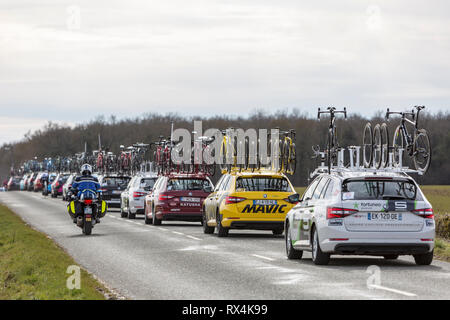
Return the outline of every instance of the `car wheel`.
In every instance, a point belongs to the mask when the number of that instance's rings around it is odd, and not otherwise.
[[[216,219],[217,229],[218,237],[227,237],[229,233],[229,228],[227,228],[223,227],[221,221],[222,223],[222,217],[220,213],[218,212],[217,211]]]
[[[292,241],[289,229],[289,225],[288,224],[287,229],[285,234],[286,250],[287,258],[291,260],[296,259],[301,259],[303,254],[303,251],[294,249],[292,245]]]
[[[120,205],[120,208],[121,218],[125,218],[127,217],[127,213],[123,210],[122,202]]]
[[[312,261],[317,265],[326,265],[329,263],[330,259],[330,254],[325,253],[321,251],[318,235],[317,229],[315,227],[313,231],[312,252]]]
[[[128,214],[128,219],[134,219],[136,218],[136,214],[131,212],[130,208],[128,208],[128,212],[127,216]]]
[[[284,231],[283,229],[276,229],[272,230],[273,235],[277,236],[278,235],[282,235]]]
[[[144,218],[145,224],[152,224],[153,221],[151,221],[153,220],[148,218],[148,213],[146,207],[144,209]]]
[[[394,254],[390,254],[388,255],[384,255],[384,259],[389,260],[394,260],[398,259],[399,255]]]
[[[430,252],[423,254],[419,254],[413,255],[415,261],[417,265],[429,265],[431,264],[433,260],[434,250]]]
[[[215,229],[214,227],[211,227],[207,225],[206,216],[205,212],[203,212],[202,217],[203,230],[205,234],[213,234]]]
[[[161,225],[162,223],[162,221],[156,217],[156,215],[154,211],[154,207],[152,207],[152,215],[153,225]]]

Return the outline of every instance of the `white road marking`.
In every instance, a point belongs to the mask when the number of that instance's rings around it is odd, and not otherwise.
[[[161,227],[157,229],[164,231],[169,231],[169,229],[163,228]]]
[[[195,240],[201,241],[202,239],[194,237],[194,236],[187,235],[187,237],[192,239]]]
[[[379,285],[371,285],[370,284],[369,289],[374,289],[383,290],[399,294],[404,295],[409,297],[413,297],[417,296],[416,294],[403,291],[391,288],[386,287]]]
[[[252,254],[253,257],[258,257],[256,258],[264,259],[270,261],[274,261],[276,260],[268,257],[267,257],[255,254]]]
[[[182,233],[176,231],[172,231],[172,233],[180,235],[184,235],[186,234]]]

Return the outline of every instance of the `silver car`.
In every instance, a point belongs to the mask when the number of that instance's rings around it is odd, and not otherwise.
[[[144,214],[144,200],[146,195],[152,190],[155,183],[158,177],[155,173],[150,175],[138,175],[132,178],[129,183],[127,188],[121,195],[121,203],[120,208],[122,218],[128,217],[130,219],[135,219],[136,214]]]
[[[403,173],[383,172],[379,173],[359,172],[333,172],[319,175],[309,186],[298,203],[287,215],[285,225],[286,252],[289,259],[300,259],[304,250],[312,252],[312,259],[315,264],[322,265],[328,264],[331,255],[369,255],[382,256],[386,259],[397,259],[399,255],[413,255],[417,265],[428,265],[432,262],[435,236],[435,226],[433,209],[415,181],[409,176]]]

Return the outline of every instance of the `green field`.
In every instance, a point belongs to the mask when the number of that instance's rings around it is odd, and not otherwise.
[[[86,272],[81,269],[81,289],[69,290],[66,285],[66,281],[71,275],[66,273],[68,266],[76,265],[75,261],[51,240],[43,234],[30,228],[16,215],[4,206],[0,206],[0,300],[87,300],[95,300],[106,299],[102,293],[108,291]]]

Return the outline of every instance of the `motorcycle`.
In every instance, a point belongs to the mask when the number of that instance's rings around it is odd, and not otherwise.
[[[86,235],[91,235],[92,230],[97,223],[99,223],[101,218],[105,216],[108,208],[106,202],[101,199],[101,193],[94,193],[91,191],[86,191],[81,194],[78,199],[71,190],[69,195],[71,200],[68,206],[68,211],[70,216],[75,224],[82,229],[82,233]]]

